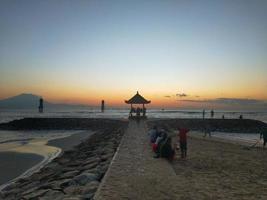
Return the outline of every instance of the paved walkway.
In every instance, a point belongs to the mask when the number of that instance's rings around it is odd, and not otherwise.
[[[118,200],[123,199],[144,200],[148,199],[155,200],[172,200],[179,199],[176,186],[178,180],[173,169],[166,159],[154,159],[152,151],[148,143],[148,139],[145,121],[140,121],[139,124],[135,121],[130,121],[129,126],[121,142],[119,149],[112,162],[95,196],[95,200]]]

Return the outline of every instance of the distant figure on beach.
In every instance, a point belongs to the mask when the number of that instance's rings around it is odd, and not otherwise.
[[[241,115],[240,114],[239,119],[243,119],[243,116]]]
[[[143,111],[143,117],[146,116],[146,108],[144,106]]]
[[[178,139],[180,144],[181,156],[182,159],[185,159],[187,156],[187,134],[189,131],[189,129],[183,128],[178,127],[178,131],[179,131],[178,135]]]
[[[222,115],[222,119],[225,119],[224,115]]]
[[[206,137],[208,134],[210,138],[211,136],[211,127],[209,123],[207,123],[204,128],[204,133],[203,137]]]
[[[205,119],[205,109],[203,109],[202,114],[202,118]]]
[[[261,129],[260,135],[260,139],[264,138],[263,139],[263,148],[265,148],[267,141],[267,128],[265,127]]]
[[[130,117],[131,117],[134,115],[132,114],[136,112],[136,110],[133,106],[130,111]]]
[[[139,117],[140,117],[141,110],[140,107],[137,107],[136,112],[136,116]]]
[[[215,117],[214,116],[214,110],[211,110],[211,118]]]
[[[39,101],[39,113],[43,113],[43,98],[40,98]]]

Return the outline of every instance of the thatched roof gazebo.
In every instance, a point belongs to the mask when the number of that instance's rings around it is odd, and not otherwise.
[[[137,92],[131,99],[127,100],[125,100],[126,105],[127,104],[131,104],[130,117],[132,117],[132,113],[135,112],[136,112],[136,116],[139,117],[140,117],[140,112],[144,113],[143,114],[143,117],[145,117],[146,113],[146,109],[144,105],[147,104],[151,103],[152,102],[145,99],[145,98],[138,93],[138,90]],[[135,109],[134,107],[133,109],[133,104],[140,104],[142,105],[142,109],[141,110],[138,106],[136,110]]]

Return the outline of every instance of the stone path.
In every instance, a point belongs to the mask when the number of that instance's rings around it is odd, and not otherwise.
[[[138,124],[136,121],[130,121],[128,129],[122,139],[119,149],[115,155],[111,164],[95,196],[94,200],[111,200],[130,199],[139,200],[144,199],[159,200],[163,199],[166,200],[179,199],[176,186],[178,180],[173,169],[166,159],[157,159],[153,158],[153,154],[149,144],[145,122],[141,120]]]

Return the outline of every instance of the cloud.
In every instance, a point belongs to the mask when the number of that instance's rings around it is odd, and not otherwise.
[[[167,98],[171,98],[171,96],[169,95],[167,95],[163,97]]]
[[[182,98],[183,97],[187,97],[188,95],[184,93],[177,93],[176,96]]]

